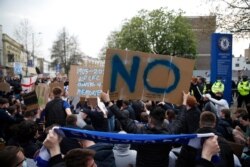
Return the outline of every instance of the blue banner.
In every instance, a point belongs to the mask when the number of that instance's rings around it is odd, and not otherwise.
[[[66,137],[80,139],[86,139],[94,141],[109,143],[121,143],[126,144],[130,143],[137,144],[143,144],[164,143],[168,143],[172,142],[177,143],[186,143],[191,139],[205,137],[209,137],[214,135],[213,133],[199,134],[177,134],[179,135],[169,134],[124,134],[107,132],[91,131],[78,129],[62,127],[55,127],[54,130],[59,134]]]
[[[211,53],[211,75],[210,82],[213,83],[216,81],[217,77],[221,77],[221,79],[225,86],[223,97],[227,100],[228,104],[231,104],[232,98],[232,48],[232,34],[226,34],[214,33],[212,34]]]

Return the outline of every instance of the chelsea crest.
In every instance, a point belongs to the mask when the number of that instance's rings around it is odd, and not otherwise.
[[[231,43],[230,45],[230,41],[229,38],[228,38],[224,36],[225,37],[221,37],[219,40],[219,44],[218,42],[219,46],[219,48],[223,51],[227,51],[230,47]]]

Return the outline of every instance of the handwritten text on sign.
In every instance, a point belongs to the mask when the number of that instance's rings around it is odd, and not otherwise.
[[[97,97],[101,93],[102,87],[102,83],[104,70],[103,63],[87,63],[81,66],[72,65],[70,70],[70,74],[69,79],[70,79],[69,84],[69,94],[70,96],[74,96],[79,95],[77,96],[92,97]]]
[[[161,100],[165,100],[170,102],[179,104],[182,99],[182,91],[188,91],[194,65],[194,61],[192,60],[177,57],[173,57],[161,55],[149,54],[139,52],[116,50],[108,50],[107,52],[105,64],[104,84],[103,87],[104,91],[110,90],[110,95],[112,99],[140,99]]]

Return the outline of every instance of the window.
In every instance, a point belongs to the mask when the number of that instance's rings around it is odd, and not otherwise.
[[[14,62],[14,54],[10,54],[9,52],[8,57],[8,62]]]
[[[239,67],[239,63],[237,63],[236,62],[235,67]]]

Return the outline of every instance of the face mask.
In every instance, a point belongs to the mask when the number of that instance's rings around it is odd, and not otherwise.
[[[220,96],[215,96],[216,101],[217,100],[221,100],[223,98]]]

